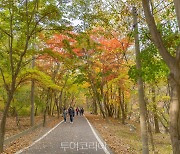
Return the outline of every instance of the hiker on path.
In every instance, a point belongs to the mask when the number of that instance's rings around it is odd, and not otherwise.
[[[78,106],[76,109],[76,114],[78,117],[79,110]]]
[[[64,121],[66,123],[67,111],[64,107],[63,111],[63,115]]]
[[[80,108],[80,112],[79,110],[80,114],[81,117],[82,114],[82,110],[81,109],[83,108]]]
[[[74,111],[74,109],[70,106],[68,110],[68,111],[70,118],[70,123],[73,123]]]
[[[84,109],[82,107],[80,110],[80,115],[82,116],[84,113]]]
[[[84,109],[82,107],[81,110],[82,116],[84,113]]]

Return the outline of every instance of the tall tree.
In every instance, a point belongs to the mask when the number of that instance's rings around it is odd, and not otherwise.
[[[147,108],[145,100],[144,90],[142,77],[139,74],[138,79],[138,94],[139,98],[140,116],[140,122],[141,130],[142,148],[142,152],[143,154],[147,154],[149,153],[148,140],[148,136],[147,119]],[[136,67],[139,72],[141,72],[141,68],[140,51],[139,41],[138,28],[137,15],[137,11],[135,7],[133,7],[133,17],[134,31],[135,41],[136,59]]]
[[[21,2],[19,1],[5,0],[0,2],[0,10],[1,8],[0,17],[1,23],[0,30],[2,35],[1,39],[4,45],[1,48],[3,53],[1,57],[2,59],[6,56],[7,57],[8,67],[6,67],[5,63],[1,63],[0,70],[1,76],[3,80],[5,89],[7,94],[7,97],[5,102],[5,106],[1,122],[0,129],[0,152],[3,152],[3,147],[5,131],[5,127],[7,114],[12,100],[15,92],[20,83],[16,82],[19,75],[23,69],[28,63],[27,57],[33,53],[30,50],[30,43],[34,34],[43,30],[44,29],[52,27],[52,22],[56,21],[61,19],[61,14],[57,6],[57,1],[42,1],[39,4],[39,10],[36,9],[39,0],[34,0],[30,1],[26,0]],[[7,78],[8,75],[8,80]]]
[[[169,68],[170,70],[169,81],[171,85],[172,93],[171,97],[170,116],[170,133],[173,150],[174,154],[179,154],[180,152],[180,44],[177,45],[176,49],[174,49],[174,56],[169,53],[171,52],[167,49],[161,34],[158,29],[155,20],[154,16],[153,16],[149,0],[142,0],[143,7],[146,20],[154,43],[158,49],[163,59]],[[180,28],[180,1],[178,0],[174,0],[174,4],[176,13],[177,21],[179,29],[177,31],[179,34]]]

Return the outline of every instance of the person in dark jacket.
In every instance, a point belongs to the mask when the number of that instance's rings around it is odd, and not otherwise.
[[[81,115],[85,114],[84,113],[84,109],[82,107],[81,109]]]
[[[80,115],[82,116],[84,113],[84,109],[82,108],[80,108]]]
[[[70,118],[70,123],[73,123],[74,111],[73,107],[69,107],[68,111]]]
[[[82,108],[80,108],[79,111],[80,113],[80,117],[82,114]]]
[[[78,106],[76,109],[76,114],[78,117],[79,110]]]

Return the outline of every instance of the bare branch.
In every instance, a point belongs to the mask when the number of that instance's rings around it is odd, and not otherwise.
[[[48,17],[46,16],[54,12],[49,12],[47,13],[39,19],[36,23],[34,27],[30,33],[30,37],[32,37],[39,23],[46,17]]]

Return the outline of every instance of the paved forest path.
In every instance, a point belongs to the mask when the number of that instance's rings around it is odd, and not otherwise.
[[[110,152],[106,149],[106,145],[98,136],[95,132],[91,125],[89,123],[84,116],[75,116],[73,125],[69,121],[69,117],[67,117],[67,123],[62,122],[51,130],[38,140],[34,142],[31,146],[25,149],[18,152],[17,153],[17,154],[21,153],[22,154],[45,154],[43,153],[50,154],[110,154]]]

